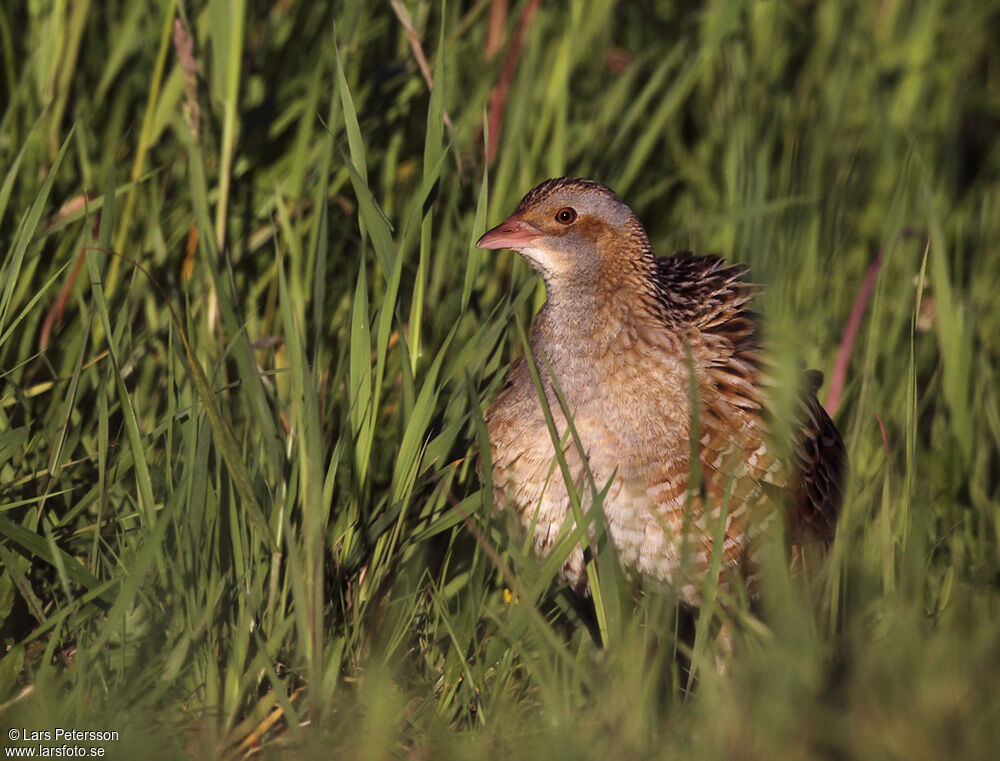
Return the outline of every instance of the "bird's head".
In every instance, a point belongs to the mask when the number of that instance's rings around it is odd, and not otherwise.
[[[490,230],[479,239],[477,246],[484,249],[508,248],[517,251],[543,276],[549,285],[584,282],[595,278],[607,281],[612,273],[649,258],[649,243],[645,232],[630,208],[607,187],[595,182],[573,178],[559,178],[545,181],[526,194],[513,213],[504,222]]]

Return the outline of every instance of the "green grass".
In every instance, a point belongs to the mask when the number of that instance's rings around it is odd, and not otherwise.
[[[0,5],[0,722],[5,728],[118,730],[121,740],[103,746],[112,757],[242,757],[252,742],[270,758],[987,758],[1000,741],[1000,393],[1000,53],[1000,17],[989,2],[709,3],[543,3],[527,27],[501,123],[496,159],[486,167],[483,122],[525,2],[512,2],[497,55],[484,55],[493,2],[316,3],[215,0],[205,3],[113,1]],[[800,361],[830,374],[849,312],[875,254],[884,253],[836,415],[853,461],[843,518],[829,561],[805,583],[789,577],[779,548],[770,559],[759,608],[732,599],[699,617],[688,637],[669,592],[636,589],[597,547],[603,650],[553,582],[560,559],[583,534],[566,535],[548,562],[535,563],[490,506],[482,417],[542,296],[531,270],[509,253],[478,252],[472,243],[540,179],[566,173],[611,184],[645,221],[656,250],[716,252],[751,265],[771,341],[789,369]],[[735,633],[735,651],[724,674],[714,668],[714,634],[725,620]],[[415,29],[435,86],[429,91],[401,17]],[[700,678],[691,690],[677,653],[690,657]]]

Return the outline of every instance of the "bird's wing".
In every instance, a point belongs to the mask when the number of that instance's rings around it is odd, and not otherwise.
[[[657,287],[665,321],[675,326],[687,325],[697,330],[700,341],[705,344],[705,354],[709,359],[707,370],[722,397],[738,408],[755,410],[760,408],[760,396],[756,381],[760,367],[758,347],[758,316],[746,306],[760,288],[741,279],[748,269],[743,265],[730,265],[718,256],[696,256],[686,252],[657,260]]]
[[[813,370],[809,375],[813,387],[804,389],[800,398],[800,423],[794,449],[794,474],[791,486],[794,499],[795,517],[799,527],[809,529],[818,537],[829,541],[833,537],[843,498],[842,489],[847,466],[847,456],[844,444],[835,425],[814,394],[822,380],[822,374]]]
[[[777,469],[770,448],[755,433],[757,420],[766,413],[764,401],[767,370],[759,350],[759,317],[746,306],[760,288],[741,279],[748,269],[742,265],[730,265],[717,256],[696,256],[686,252],[657,260],[657,283],[666,321],[676,326],[687,325],[697,330],[707,352],[706,374],[719,394],[713,398],[725,403],[707,407],[704,426],[718,422],[720,431],[733,425],[711,419],[729,415],[725,408],[732,406],[753,422],[740,430],[741,448],[753,461],[750,465],[752,478],[779,486],[788,486],[791,495],[794,523],[827,540],[833,536],[842,500],[842,486],[847,464],[846,450],[835,425],[814,395],[822,381],[822,373],[806,372],[799,400],[799,423],[793,445],[790,467]],[[732,444],[723,437],[718,440],[712,464],[721,465],[724,459],[718,455],[732,450]]]

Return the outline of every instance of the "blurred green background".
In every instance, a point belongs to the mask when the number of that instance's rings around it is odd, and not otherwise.
[[[49,731],[56,726],[120,731],[120,741],[102,745],[111,757],[930,759],[989,758],[1000,747],[1000,10],[988,0],[881,2],[305,2],[304,0],[14,0],[0,6],[0,725]],[[601,568],[611,632],[605,649],[552,584],[558,560],[539,566],[493,514],[476,472],[484,412],[543,294],[529,267],[509,253],[479,252],[471,244],[539,180],[569,173],[613,186],[645,223],[657,252],[716,252],[750,265],[768,291],[758,302],[790,368],[799,361],[824,370],[828,399],[853,460],[843,519],[828,562],[807,583],[789,578],[778,547],[760,607],[734,601],[680,617],[668,591],[642,592],[607,565]],[[714,636],[724,622],[735,632],[735,653],[719,671]],[[839,351],[846,363],[836,401],[828,396]],[[853,308],[862,316],[854,342],[843,340]]]

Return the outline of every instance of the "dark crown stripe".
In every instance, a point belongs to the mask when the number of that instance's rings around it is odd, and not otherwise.
[[[525,195],[518,204],[516,211],[521,211],[546,199],[557,192],[568,189],[597,191],[620,201],[617,195],[605,185],[585,179],[569,177],[561,177],[549,179],[539,184]]]

